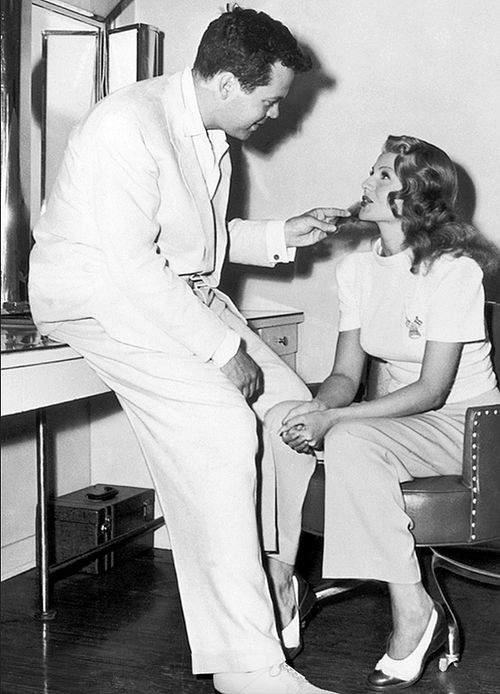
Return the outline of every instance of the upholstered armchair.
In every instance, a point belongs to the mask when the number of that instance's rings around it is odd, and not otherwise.
[[[402,484],[407,512],[414,524],[413,532],[417,546],[431,548],[431,574],[440,595],[448,620],[448,641],[446,650],[439,662],[439,667],[443,672],[452,664],[457,665],[461,655],[461,642],[458,622],[438,578],[438,571],[448,570],[479,581],[500,584],[500,404],[472,407],[467,410],[464,440],[462,474],[418,479]],[[324,521],[324,468],[320,460],[310,484],[303,511],[303,531],[322,536]],[[493,357],[496,374],[500,379],[500,304],[488,302],[486,306],[486,319],[494,351]],[[315,590],[318,601],[345,590],[351,584],[344,582],[337,588],[333,581],[322,584]]]

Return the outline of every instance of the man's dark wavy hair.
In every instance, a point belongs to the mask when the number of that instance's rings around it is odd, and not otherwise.
[[[484,270],[491,270],[498,265],[498,250],[481,235],[475,227],[461,220],[457,208],[458,180],[456,168],[449,156],[439,148],[425,141],[409,136],[389,136],[384,145],[383,152],[396,154],[395,163],[395,171],[402,184],[402,190],[388,194],[388,201],[394,216],[402,220],[402,228],[405,238],[405,246],[413,251],[413,262],[412,271],[417,272],[422,264],[427,270],[442,254],[450,254],[456,257],[464,255],[473,258]],[[402,202],[402,213],[398,212],[396,202],[399,198]]]
[[[259,86],[266,86],[271,78],[271,68],[274,63],[278,62],[297,73],[309,70],[312,65],[311,58],[300,49],[296,40],[283,24],[264,13],[251,9],[245,9],[235,6],[210,23],[202,37],[195,60],[193,69],[201,78],[208,79],[223,71],[232,72],[239,81],[243,90],[249,93]]]

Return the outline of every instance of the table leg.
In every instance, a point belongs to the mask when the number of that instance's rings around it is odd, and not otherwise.
[[[56,617],[57,611],[50,608],[50,596],[49,557],[48,484],[47,468],[49,455],[48,454],[47,425],[45,409],[39,409],[36,415],[36,446],[37,468],[37,493],[38,497],[37,518],[37,532],[36,536],[40,597],[40,611],[34,616],[43,621],[50,621]]]

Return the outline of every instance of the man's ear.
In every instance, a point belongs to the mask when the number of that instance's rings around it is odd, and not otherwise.
[[[228,71],[220,73],[218,81],[218,87],[219,93],[222,99],[226,99],[231,96],[238,84],[238,81],[233,73]]]

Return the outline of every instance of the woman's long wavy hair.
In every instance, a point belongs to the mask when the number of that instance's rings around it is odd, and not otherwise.
[[[456,257],[464,255],[473,258],[485,270],[491,269],[498,260],[497,254],[491,244],[471,225],[460,219],[457,207],[458,181],[456,169],[448,155],[436,146],[414,137],[406,136],[389,136],[384,145],[383,152],[396,154],[395,163],[395,171],[402,184],[402,190],[388,194],[388,202],[395,217],[400,218],[405,239],[405,246],[413,251],[412,272],[418,272],[421,266],[428,270],[434,261],[444,254],[450,254]],[[396,200],[402,200],[401,214],[398,210]]]

